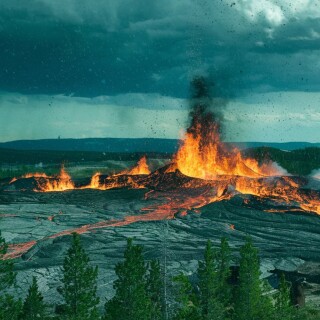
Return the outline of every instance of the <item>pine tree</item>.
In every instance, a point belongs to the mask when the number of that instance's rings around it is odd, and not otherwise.
[[[21,319],[24,320],[28,320],[45,319],[46,317],[46,306],[44,302],[43,301],[43,297],[41,293],[39,291],[37,281],[35,277],[33,277],[32,284],[28,290],[28,294],[23,304],[22,311]]]
[[[5,240],[1,235],[1,230],[0,232],[0,320],[14,320],[18,319],[18,317],[21,311],[21,300],[15,300],[14,297],[6,293],[5,294],[5,290],[15,284],[16,274],[13,270],[14,265],[12,260],[8,259],[4,259],[4,257],[7,253],[8,249],[8,246]]]
[[[16,274],[13,270],[13,261],[9,259],[4,259],[5,254],[7,253],[8,247],[8,246],[5,240],[1,235],[1,230],[0,233],[0,292],[13,285],[15,281],[16,275]]]
[[[217,319],[225,319],[230,308],[231,294],[230,285],[227,283],[230,276],[230,248],[226,238],[222,238],[220,249],[213,251],[210,239],[207,243],[204,256],[204,261],[199,261],[198,276],[199,280],[200,302],[202,315],[203,319],[208,319],[212,320]]]
[[[176,295],[176,301],[178,305],[176,313],[173,318],[173,320],[201,320],[201,312],[198,300],[193,288],[187,276],[181,273],[173,279],[176,284],[178,291]]]
[[[22,308],[22,303],[20,299],[16,300],[15,301],[14,297],[8,294],[7,294],[0,296],[0,320],[20,320],[20,316]]]
[[[218,283],[217,270],[217,264],[214,255],[211,243],[209,239],[206,246],[204,256],[204,261],[199,261],[198,274],[199,280],[200,302],[203,319],[222,319],[223,315],[223,305],[218,301],[217,294]]]
[[[290,296],[290,288],[287,282],[286,281],[284,274],[283,273],[280,277],[279,289],[275,300],[275,319],[284,320],[293,320],[295,315],[295,310],[292,304]]]
[[[114,283],[113,286],[115,290],[115,294],[113,298],[105,304],[105,319],[112,320],[131,320],[135,319],[144,320],[151,320],[151,300],[147,293],[147,283],[146,279],[147,273],[147,268],[142,253],[142,247],[138,245],[133,245],[132,239],[128,239],[127,243],[127,247],[124,254],[125,262],[118,263],[115,268],[115,271],[118,278]]]
[[[160,264],[158,260],[151,260],[149,267],[149,274],[147,278],[147,289],[151,302],[151,320],[159,320],[164,319],[164,284],[161,275],[161,271]]]
[[[88,256],[82,246],[79,235],[73,232],[71,246],[67,252],[63,265],[63,276],[62,283],[63,281],[62,295],[65,301],[64,317],[68,319],[85,320],[94,320],[100,318],[97,308],[99,301],[99,299],[96,294],[97,288],[97,283],[98,267],[91,267],[89,263],[90,261]]]
[[[220,248],[216,251],[217,271],[217,276],[218,280],[217,285],[217,294],[220,301],[224,305],[225,310],[230,307],[231,300],[232,298],[231,287],[228,282],[231,274],[230,266],[231,260],[231,250],[227,239],[224,236],[221,240]]]
[[[270,299],[265,294],[263,281],[259,280],[261,275],[259,265],[258,250],[253,245],[251,238],[247,238],[245,245],[240,249],[240,253],[239,282],[235,302],[235,318],[238,320],[267,320],[272,319],[272,305]]]

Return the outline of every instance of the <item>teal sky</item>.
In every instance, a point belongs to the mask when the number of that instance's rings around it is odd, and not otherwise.
[[[19,0],[1,0],[0,5],[0,141],[64,137],[160,137],[175,138],[180,136],[187,124],[189,84],[194,75],[204,75],[216,83],[215,94],[227,102],[222,111],[224,117],[225,139],[235,141],[320,141],[320,59],[320,5],[318,1],[304,0],[224,0],[165,0],[161,1],[131,0],[90,0],[32,0],[23,2]]]

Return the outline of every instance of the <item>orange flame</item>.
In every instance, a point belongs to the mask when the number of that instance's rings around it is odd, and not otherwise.
[[[116,175],[125,175],[123,174],[130,175],[147,175],[151,173],[151,172],[147,163],[147,159],[146,156],[143,156],[137,163],[134,167],[129,170],[125,170],[121,172],[118,174]]]
[[[143,156],[132,169],[124,170],[119,173],[112,176],[106,178],[102,184],[100,181],[100,173],[98,172],[92,176],[90,184],[79,189],[86,189],[90,188],[93,189],[106,190],[114,188],[128,187],[136,189],[144,188],[144,185],[137,182],[131,177],[127,177],[121,180],[121,176],[132,176],[145,175],[149,175],[151,172],[148,166],[146,156]]]
[[[44,179],[39,179],[37,180],[40,191],[45,192],[62,191],[75,189],[75,186],[70,176],[65,169],[63,164],[58,175],[53,177],[49,177],[45,175],[40,177]],[[35,176],[31,174],[31,177],[37,177]]]
[[[93,176],[92,176],[89,188],[95,189],[99,189],[100,185],[100,172],[95,173]]]
[[[187,132],[183,142],[174,159],[176,166],[182,173],[188,176],[208,180],[213,179],[220,175],[233,175],[251,177],[273,176],[282,174],[272,163],[265,163],[261,165],[254,159],[244,159],[239,150],[235,148],[229,151],[224,143],[221,142],[218,130],[216,126],[212,124],[210,130],[206,130],[208,134],[205,137],[202,133],[201,123],[195,125],[193,132]]]
[[[173,163],[166,172],[172,172],[177,169],[185,175],[206,180],[215,188],[223,190],[228,190],[228,185],[235,191],[245,194],[249,194],[261,197],[267,197],[278,202],[293,203],[300,207],[304,211],[314,212],[320,214],[320,203],[319,196],[314,193],[305,193],[300,190],[301,184],[289,177],[282,174],[286,171],[271,161],[260,164],[257,160],[243,157],[237,148],[230,149],[220,140],[219,127],[219,123],[212,121],[206,121],[204,128],[201,122],[204,119],[194,117],[190,128],[188,130],[180,148],[174,157]],[[228,193],[230,198],[234,192],[228,191],[224,196],[226,199]],[[222,198],[212,198],[210,202],[218,201]],[[196,180],[190,183],[196,187]],[[274,176],[282,176],[275,179]]]

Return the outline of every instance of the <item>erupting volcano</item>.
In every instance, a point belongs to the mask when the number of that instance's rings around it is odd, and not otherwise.
[[[191,102],[192,111],[190,113],[191,122],[181,142],[180,147],[168,165],[161,167],[154,171],[150,170],[146,156],[144,156],[131,168],[109,175],[98,172],[90,178],[77,180],[70,177],[63,165],[59,174],[50,176],[43,173],[28,174],[21,177],[12,179],[7,187],[2,187],[2,191],[26,191],[37,192],[38,195],[44,192],[48,195],[67,192],[68,197],[83,192],[88,198],[88,192],[96,194],[112,189],[117,189],[125,194],[130,189],[145,189],[144,199],[140,199],[141,207],[132,214],[125,214],[120,217],[89,222],[73,228],[65,228],[42,239],[47,240],[75,232],[82,233],[104,228],[124,226],[141,221],[152,221],[172,219],[178,216],[184,216],[189,213],[201,212],[205,206],[215,202],[231,201],[232,198],[241,199],[240,207],[249,208],[260,208],[267,212],[308,212],[320,214],[320,195],[318,191],[308,188],[310,182],[308,177],[291,176],[277,164],[269,160],[260,161],[243,156],[239,150],[224,143],[221,139],[221,121],[219,115],[219,105],[215,107],[215,100],[210,98],[202,77],[193,82],[194,93]],[[19,256],[38,243],[32,239],[30,241],[10,246],[10,252],[8,257]],[[56,216],[60,217],[64,213],[60,212],[47,217],[50,222],[55,223]],[[227,229],[236,232],[236,227],[233,220]],[[9,212],[8,217],[16,216]]]
[[[211,99],[204,79],[200,77],[193,81],[192,111],[190,113],[191,123],[185,134],[180,146],[170,164],[151,173],[145,156],[141,158],[134,167],[112,175],[106,175],[99,173],[95,173],[88,184],[80,184],[72,181],[70,176],[63,167],[57,176],[48,176],[44,174],[30,174],[12,180],[11,184],[18,186],[19,179],[32,180],[33,191],[42,192],[60,192],[77,189],[95,189],[104,190],[116,188],[145,188],[151,191],[163,192],[162,195],[170,199],[165,208],[173,210],[171,216],[178,212],[198,207],[213,202],[228,199],[237,194],[249,194],[272,201],[278,205],[298,207],[301,211],[308,211],[320,214],[320,199],[318,191],[305,189],[309,182],[307,178],[288,176],[285,170],[275,163],[268,160],[259,162],[255,159],[244,157],[237,148],[228,146],[221,141],[221,123],[219,115],[219,105],[215,106],[217,100]],[[161,219],[162,205],[161,210],[154,208],[154,214],[159,214],[158,218]]]

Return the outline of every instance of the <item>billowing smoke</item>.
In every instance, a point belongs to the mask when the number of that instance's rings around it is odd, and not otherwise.
[[[200,136],[201,138],[201,145],[203,146],[208,143],[214,143],[220,141],[223,120],[222,109],[226,104],[226,99],[217,97],[215,90],[216,88],[214,82],[209,79],[202,76],[197,76],[192,80],[190,88],[191,92],[190,105],[191,110],[189,114],[190,118],[190,125],[186,131],[195,137]]]
[[[320,180],[320,169],[315,169],[317,170],[313,170],[310,175],[310,177],[316,179]]]

